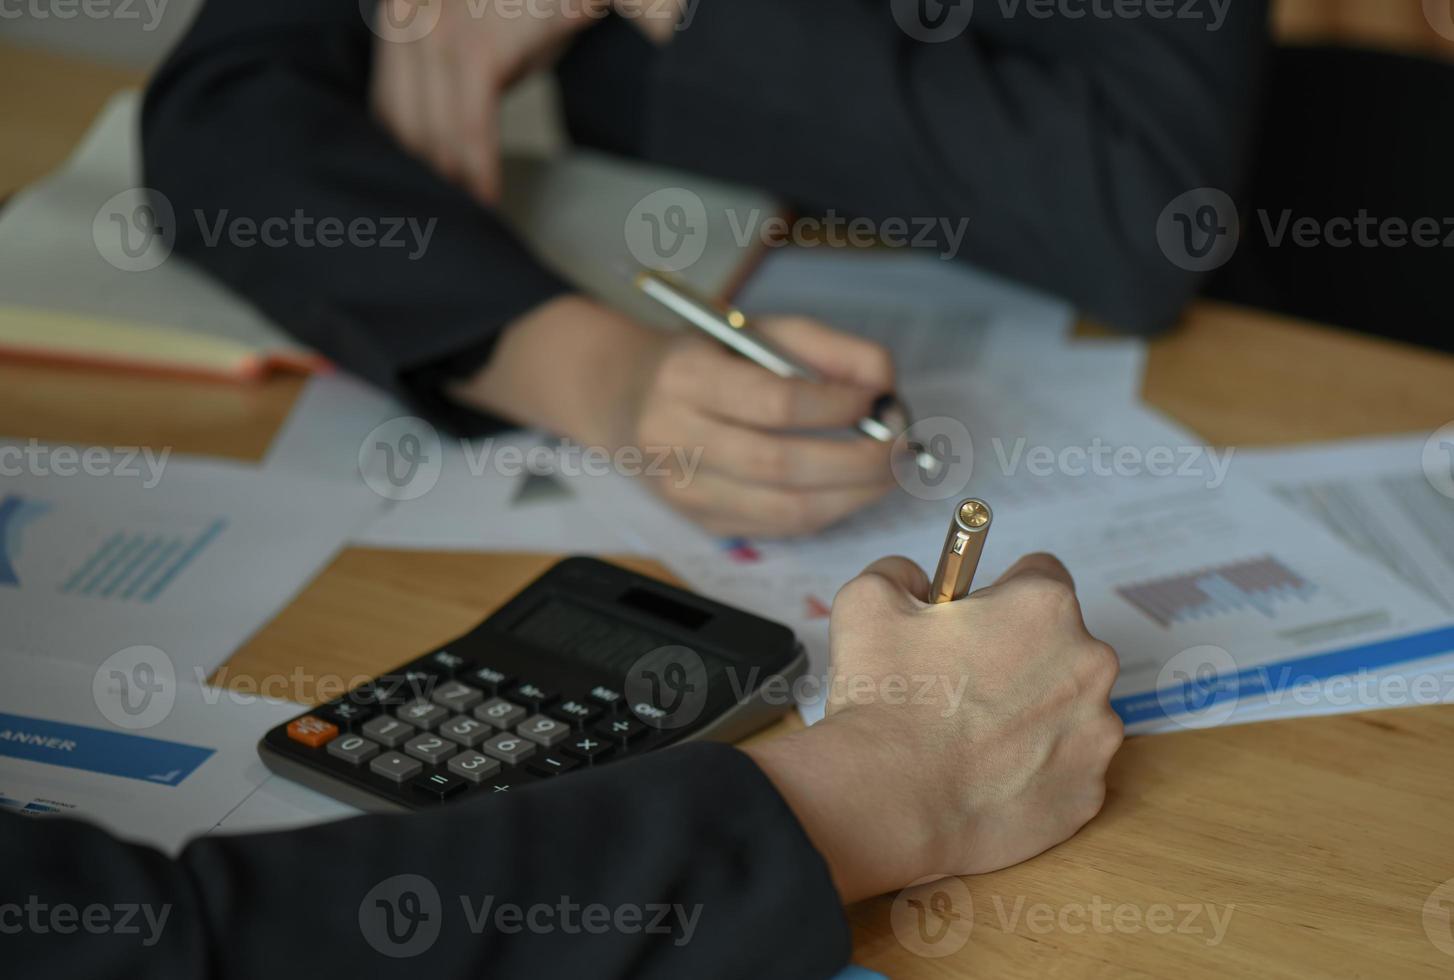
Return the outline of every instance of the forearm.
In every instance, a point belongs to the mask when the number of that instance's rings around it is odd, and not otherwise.
[[[409,372],[481,341],[567,288],[525,251],[501,220],[408,153],[371,118],[367,104],[372,38],[356,4],[329,0],[209,0],[190,32],[148,88],[143,123],[146,182],[166,196],[176,214],[176,250],[233,288],[310,346],[379,384],[410,394],[401,383]],[[325,222],[338,233],[325,243]],[[255,234],[267,222],[270,238]],[[252,227],[252,238],[236,234]]]
[[[7,817],[0,824],[0,847],[10,895],[32,896],[52,907],[142,903],[166,921],[152,936],[26,930],[6,937],[6,960],[21,974],[197,980],[271,980],[381,974],[405,961],[412,974],[446,980],[484,977],[785,978],[829,977],[847,961],[849,932],[822,863],[781,800],[753,764],[729,746],[693,744],[526,791],[408,816],[370,816],[281,834],[201,838],[175,862],[77,823]],[[413,889],[437,930],[433,939],[406,946],[409,920],[397,917],[391,938],[379,902],[398,904],[405,889]]]

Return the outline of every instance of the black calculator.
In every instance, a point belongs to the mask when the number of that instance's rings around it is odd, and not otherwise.
[[[537,783],[641,755],[687,739],[735,740],[759,729],[792,707],[791,686],[806,670],[806,653],[789,628],[593,558],[575,557],[560,562],[466,635],[269,731],[259,743],[260,756],[273,771],[365,809],[419,809],[477,795],[519,791]]]

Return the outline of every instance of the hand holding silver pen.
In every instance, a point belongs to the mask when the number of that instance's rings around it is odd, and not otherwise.
[[[821,382],[822,375],[754,329],[741,311],[709,300],[668,274],[643,269],[635,277],[635,284],[642,293],[678,316],[686,323],[740,355],[782,378]],[[906,434],[912,422],[908,409],[894,394],[885,394],[875,401],[869,412],[855,424],[862,434],[883,443],[892,443]],[[930,475],[937,474],[944,464],[934,453],[918,443],[908,441],[908,449],[921,471]]]

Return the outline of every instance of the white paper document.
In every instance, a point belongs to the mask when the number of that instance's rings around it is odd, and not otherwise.
[[[380,508],[379,498],[357,484],[270,475],[242,465],[170,458],[155,477],[122,475],[121,465],[90,475],[62,464],[57,447],[19,446],[36,453],[33,471],[0,482],[0,622],[5,622],[5,645],[95,665],[122,648],[142,644],[161,648],[191,675],[209,673],[288,603],[334,555],[351,533]]]
[[[454,438],[415,416],[395,399],[360,380],[340,373],[311,378],[263,462],[267,472],[328,477],[368,488],[386,506],[351,539],[362,546],[400,549],[620,553],[632,550],[610,521],[601,522],[583,500],[599,483],[614,480],[610,461],[538,432],[515,431],[473,440]]]
[[[1454,613],[1454,497],[1440,491],[1424,468],[1429,435],[1420,433],[1414,435],[1244,452],[1237,462],[1237,476],[1257,479],[1298,510],[1324,524],[1351,547],[1380,564],[1448,612]]]
[[[211,831],[272,777],[257,755],[256,743],[266,731],[298,714],[298,706],[234,694],[192,683],[150,648],[124,652],[96,668],[46,656],[0,655],[0,672],[13,681],[0,687],[0,809],[36,818],[67,816],[91,821],[128,840],[150,844],[174,855],[191,838]]]

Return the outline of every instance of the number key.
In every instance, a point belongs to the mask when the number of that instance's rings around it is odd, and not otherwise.
[[[503,733],[484,742],[479,748],[482,752],[508,764],[516,765],[535,753],[537,746],[533,742],[516,735]]]
[[[411,725],[387,716],[379,716],[361,726],[363,734],[389,748],[396,748],[415,735],[417,730]]]
[[[527,711],[522,707],[500,698],[494,698],[475,708],[474,717],[499,729],[508,730],[512,728],[527,716]]]
[[[396,716],[401,720],[427,731],[433,729],[451,716],[447,709],[423,700],[419,700],[406,705],[396,711]]]
[[[404,750],[407,754],[430,764],[436,764],[445,760],[456,752],[457,746],[453,743],[436,735],[426,733],[419,735],[405,743]]]
[[[516,733],[547,748],[566,740],[571,734],[570,726],[563,722],[541,715],[534,715],[516,727]]]
[[[476,751],[465,751],[451,758],[447,764],[447,769],[456,775],[476,784],[494,776],[501,771],[501,764],[496,760],[488,757]]]
[[[457,712],[466,712],[483,701],[484,696],[479,690],[457,681],[449,681],[436,687],[432,693],[432,699],[435,703]]]
[[[354,765],[360,765],[379,753],[379,746],[375,743],[356,735],[344,735],[330,742],[327,747],[329,754],[334,756]]]
[[[467,748],[472,748],[494,732],[492,728],[481,721],[463,716],[456,716],[441,726],[438,730],[439,734]]]

